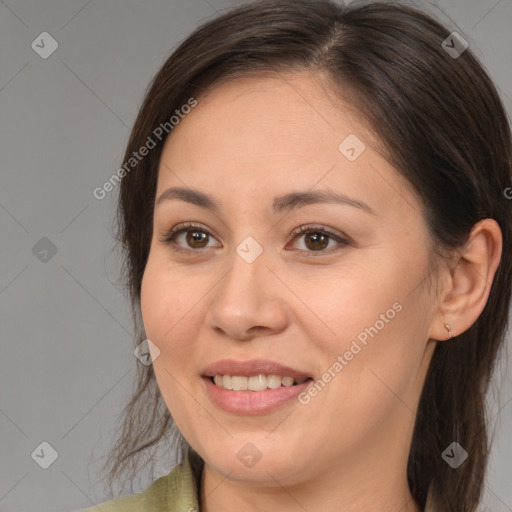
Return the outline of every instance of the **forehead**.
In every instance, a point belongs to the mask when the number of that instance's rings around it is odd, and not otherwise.
[[[337,151],[339,142],[349,133],[358,133],[373,144],[377,142],[369,130],[364,128],[357,111],[332,91],[327,80],[319,75],[304,72],[293,74],[257,77],[252,76],[235,79],[217,85],[198,98],[198,105],[187,117],[187,122],[181,122],[171,134],[168,140],[171,147],[178,133],[183,132],[187,139],[198,146],[206,145],[220,147],[229,146],[231,142],[245,143],[244,150],[250,152],[253,157],[264,151],[263,157],[272,150],[291,153],[300,156],[309,151],[320,151],[319,142],[324,141],[323,146],[330,145],[332,150]]]
[[[177,185],[216,191],[220,194],[235,193],[244,197],[246,192],[277,195],[286,193],[294,188],[302,190],[314,188],[316,184],[331,187],[349,195],[358,195],[369,202],[398,201],[396,188],[405,184],[396,184],[383,191],[383,180],[400,180],[400,176],[382,156],[378,140],[363,123],[355,108],[335,94],[328,81],[310,73],[298,73],[289,75],[239,78],[218,85],[197,99],[199,104],[173,129],[166,142],[160,163],[157,195],[170,186]],[[354,147],[359,156],[355,159],[347,159],[347,144]]]

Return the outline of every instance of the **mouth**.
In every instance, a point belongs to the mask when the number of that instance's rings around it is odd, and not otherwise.
[[[260,374],[251,376],[235,375],[226,375],[218,374],[212,377],[206,377],[216,386],[227,390],[236,391],[250,391],[255,392],[276,389],[282,387],[291,387],[296,386],[308,381],[313,380],[312,377],[295,378],[291,376],[284,376],[273,374]]]
[[[312,375],[276,362],[267,360],[258,360],[240,361],[224,359],[216,362],[203,369],[201,376],[205,384],[205,390],[207,395],[214,404],[227,412],[240,415],[270,414],[277,409],[286,405],[293,406],[297,398],[310,384],[314,380]]]

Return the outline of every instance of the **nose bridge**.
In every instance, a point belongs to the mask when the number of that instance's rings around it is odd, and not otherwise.
[[[229,270],[216,288],[211,306],[211,320],[214,327],[221,329],[231,337],[240,339],[247,338],[247,333],[252,327],[267,328],[273,331],[278,330],[285,324],[285,314],[281,302],[277,296],[278,290],[271,282],[277,280],[269,268],[269,260],[270,252],[252,236],[247,236],[236,246],[229,256]]]
[[[254,301],[258,295],[265,292],[265,288],[264,284],[271,274],[268,268],[269,260],[268,262],[269,251],[264,249],[263,244],[258,242],[253,236],[246,236],[239,244],[235,246],[229,257],[230,271],[221,284],[220,288],[222,293],[228,293],[236,296],[240,299],[247,299],[240,302]]]

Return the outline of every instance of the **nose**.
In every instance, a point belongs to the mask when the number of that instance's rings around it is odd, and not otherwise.
[[[232,266],[214,289],[213,297],[208,314],[208,323],[218,334],[240,341],[248,341],[255,337],[264,336],[279,333],[286,327],[288,320],[288,313],[285,305],[286,289],[270,268],[270,262],[264,251],[257,259],[251,262],[247,261],[234,250],[231,258]]]

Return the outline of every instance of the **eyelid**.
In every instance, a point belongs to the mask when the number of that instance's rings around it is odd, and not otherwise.
[[[352,240],[347,236],[343,234],[336,234],[329,229],[322,225],[311,225],[304,225],[294,229],[289,235],[289,237],[294,236],[293,241],[298,236],[310,233],[322,233],[338,243],[338,246],[327,250],[311,251],[299,250],[299,251],[312,257],[330,254],[352,243]],[[184,250],[199,253],[205,248],[196,249],[179,247],[175,242],[176,239],[181,233],[195,230],[203,232],[215,238],[206,227],[194,222],[189,221],[178,224],[165,232],[160,242],[168,245],[172,245],[173,250],[178,251]]]
[[[292,231],[289,236],[294,235],[294,240],[298,236],[310,233],[321,233],[327,235],[332,240],[337,241],[337,246],[329,249],[318,251],[310,251],[298,250],[303,253],[308,257],[310,256],[315,257],[324,255],[325,256],[332,254],[353,243],[349,237],[342,233],[334,233],[331,229],[321,225],[309,224],[311,225],[304,225],[297,228]]]
[[[208,229],[200,224],[190,221],[180,223],[168,230],[164,232],[163,237],[160,242],[171,245],[175,238],[183,232],[191,231],[195,230],[197,231],[201,231],[213,236]],[[174,249],[177,250],[190,250],[196,252],[199,250],[188,248],[182,248],[175,246]]]
[[[334,239],[341,239],[349,242],[349,237],[348,237],[342,233],[336,233],[326,226],[322,225],[308,224],[310,225],[303,225],[296,228],[291,232],[289,236],[302,234],[312,232],[319,232],[327,234]]]

